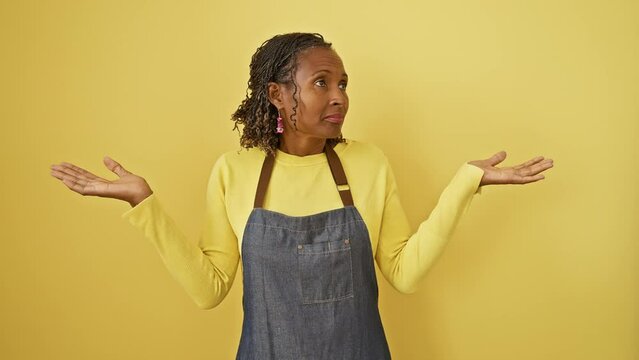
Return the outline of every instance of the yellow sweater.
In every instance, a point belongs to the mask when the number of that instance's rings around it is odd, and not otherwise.
[[[246,150],[234,150],[222,154],[213,165],[208,184],[205,222],[197,245],[186,238],[163,208],[155,193],[121,215],[141,231],[155,246],[172,276],[182,285],[200,308],[209,309],[219,304],[231,288],[241,255],[241,243],[246,222],[253,206],[258,180],[265,154],[257,148]],[[416,232],[412,231],[400,202],[394,175],[387,158],[379,148],[371,144],[354,140],[348,140],[334,147],[343,165],[355,204],[367,226],[375,260],[381,272],[393,287],[403,293],[415,293],[418,283],[439,255],[462,215],[467,211],[474,194],[482,194],[479,184],[484,172],[478,167],[465,163],[461,165],[449,184],[442,193],[436,206],[426,220],[421,223]],[[302,156],[291,155],[278,150],[274,167],[264,201],[263,208],[292,216],[303,216],[343,207],[324,153]]]

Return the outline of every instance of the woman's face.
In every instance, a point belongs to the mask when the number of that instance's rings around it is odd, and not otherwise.
[[[281,93],[278,101],[272,101],[280,110],[284,123],[284,132],[281,136],[310,137],[326,139],[338,137],[341,133],[342,126],[349,104],[346,88],[348,80],[342,61],[334,50],[325,48],[311,48],[299,54],[295,78],[297,89],[295,96],[298,100],[294,118],[296,121],[297,131],[294,135],[290,135],[295,132],[291,118],[296,103],[292,96],[295,90],[294,85],[286,86],[279,84],[278,89]]]

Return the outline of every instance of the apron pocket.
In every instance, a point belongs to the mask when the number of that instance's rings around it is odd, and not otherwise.
[[[300,276],[302,303],[309,304],[336,301],[353,297],[353,283],[351,249],[350,239],[308,244],[298,244],[298,260]]]

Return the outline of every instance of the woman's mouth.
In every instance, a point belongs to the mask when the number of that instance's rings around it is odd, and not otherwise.
[[[325,117],[324,120],[325,120],[332,123],[339,124],[343,123],[344,121],[344,115],[340,114],[333,114]]]

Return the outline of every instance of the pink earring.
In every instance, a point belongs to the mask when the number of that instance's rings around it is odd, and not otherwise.
[[[279,109],[278,110],[277,124],[276,133],[279,133],[277,134],[283,133],[284,129],[281,115]]]

